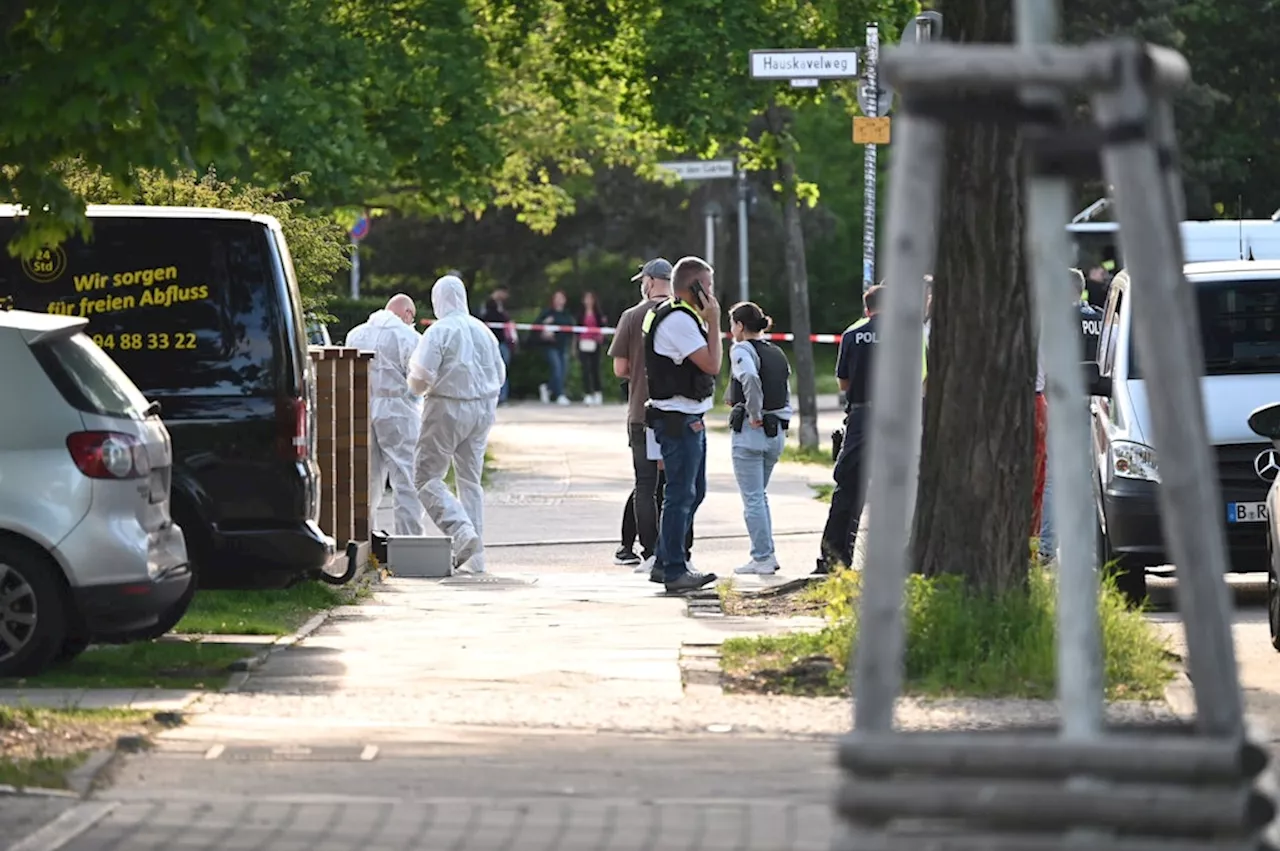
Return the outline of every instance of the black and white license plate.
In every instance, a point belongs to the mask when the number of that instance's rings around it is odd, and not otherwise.
[[[1267,506],[1265,502],[1233,502],[1227,504],[1227,523],[1247,523],[1264,522],[1268,519],[1267,512]]]

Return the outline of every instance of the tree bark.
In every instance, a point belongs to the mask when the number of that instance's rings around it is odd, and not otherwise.
[[[771,107],[768,114],[769,130],[782,142],[778,165],[784,228],[785,263],[787,272],[793,343],[793,366],[796,377],[799,419],[798,439],[801,447],[810,451],[819,448],[814,353],[813,349],[805,245],[801,219],[793,148],[789,144],[787,122],[778,115],[776,107]]]
[[[1022,247],[1023,212],[1018,132],[976,122],[953,125],[948,131],[930,345],[923,445],[913,535],[916,563],[923,575],[958,574],[974,589],[996,593],[1025,583],[1028,567],[1033,478],[1035,349]],[[1012,0],[944,0],[937,6],[944,16],[948,41],[1010,42],[1013,30]]]

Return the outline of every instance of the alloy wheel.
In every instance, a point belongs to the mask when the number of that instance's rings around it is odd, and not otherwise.
[[[20,652],[34,636],[38,618],[38,609],[35,591],[21,573],[10,565],[0,562],[0,661],[6,661]]]

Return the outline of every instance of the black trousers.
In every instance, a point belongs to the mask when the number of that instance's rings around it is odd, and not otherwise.
[[[870,427],[870,410],[867,405],[852,407],[846,419],[844,440],[834,465],[833,476],[835,486],[821,545],[823,558],[830,564],[851,565],[855,538],[865,499],[868,473],[865,456],[865,447]]]
[[[600,348],[590,352],[579,350],[578,354],[581,364],[583,392],[588,395],[602,391],[600,372],[601,356]]]
[[[621,531],[621,542],[623,549],[632,549],[638,538],[641,545],[643,559],[654,555],[657,540],[659,517],[665,492],[665,476],[656,462],[648,460],[644,424],[628,423],[629,444],[632,454],[635,485],[624,508]],[[693,533],[692,528],[686,537],[686,561],[690,555],[693,544]]]

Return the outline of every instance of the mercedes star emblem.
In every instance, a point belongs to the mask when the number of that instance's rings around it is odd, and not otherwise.
[[[1254,469],[1259,478],[1268,482],[1273,482],[1280,473],[1280,460],[1275,449],[1268,449],[1258,454],[1254,461]]]

